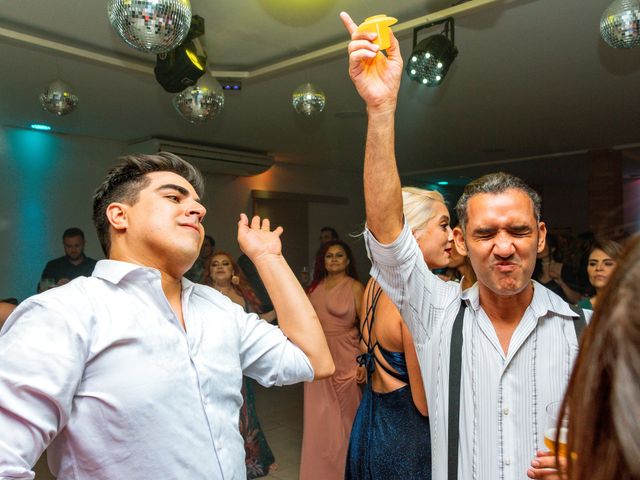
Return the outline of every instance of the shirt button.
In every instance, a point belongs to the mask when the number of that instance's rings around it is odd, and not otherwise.
[[[510,411],[508,407],[507,409],[506,406],[503,410],[503,414],[506,416],[509,415]]]
[[[507,465],[507,466],[511,464],[511,458],[509,457],[508,456],[505,460],[505,465]]]

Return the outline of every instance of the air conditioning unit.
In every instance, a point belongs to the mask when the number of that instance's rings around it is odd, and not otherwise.
[[[187,143],[159,138],[153,138],[131,144],[127,149],[129,153],[153,154],[162,151],[167,151],[179,156],[198,168],[202,173],[221,174],[239,176],[250,176],[262,173],[269,169],[274,163],[273,157],[267,154],[263,154]]]

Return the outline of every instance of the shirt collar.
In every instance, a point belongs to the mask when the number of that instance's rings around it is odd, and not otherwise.
[[[98,261],[94,269],[92,276],[103,279],[114,284],[118,284],[125,277],[134,272],[147,272],[148,274],[158,278],[160,277],[160,272],[156,269],[127,262],[106,259]]]
[[[534,294],[530,306],[536,318],[540,318],[550,312],[563,316],[574,317],[578,316],[569,306],[568,304],[557,295],[536,281],[532,280],[534,288]],[[467,301],[468,305],[477,311],[480,307],[479,300],[479,289],[477,281],[473,286],[462,292],[461,299]]]

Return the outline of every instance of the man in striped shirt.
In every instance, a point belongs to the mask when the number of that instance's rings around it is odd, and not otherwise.
[[[401,187],[394,154],[394,117],[403,65],[397,40],[393,38],[385,57],[374,42],[375,35],[359,31],[349,16],[342,12],[341,17],[351,36],[349,47],[349,74],[367,107],[368,119],[364,169],[364,183],[367,223],[365,239],[373,266],[371,272],[399,308],[413,336],[419,359],[429,407],[433,458],[433,479],[517,480],[528,478],[560,479],[553,456],[542,450],[546,421],[545,406],[562,398],[578,346],[578,331],[573,321],[578,315],[559,297],[531,279],[537,255],[545,246],[546,226],[540,219],[540,197],[520,179],[504,173],[487,175],[468,185],[457,206],[461,228],[454,233],[457,250],[469,256],[479,282],[462,293],[459,284],[443,281],[429,271],[411,231],[403,220]],[[459,404],[450,411],[449,379],[455,320],[461,310],[463,318]],[[448,425],[450,413],[460,415],[451,430]],[[459,443],[452,448],[448,441],[459,431]]]

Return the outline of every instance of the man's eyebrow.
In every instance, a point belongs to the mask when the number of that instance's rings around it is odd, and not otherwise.
[[[186,197],[189,197],[190,195],[189,191],[185,188],[179,185],[173,184],[166,184],[159,186],[156,190],[156,191],[167,190],[174,190]],[[193,198],[198,202],[200,202],[200,198],[197,195]]]

